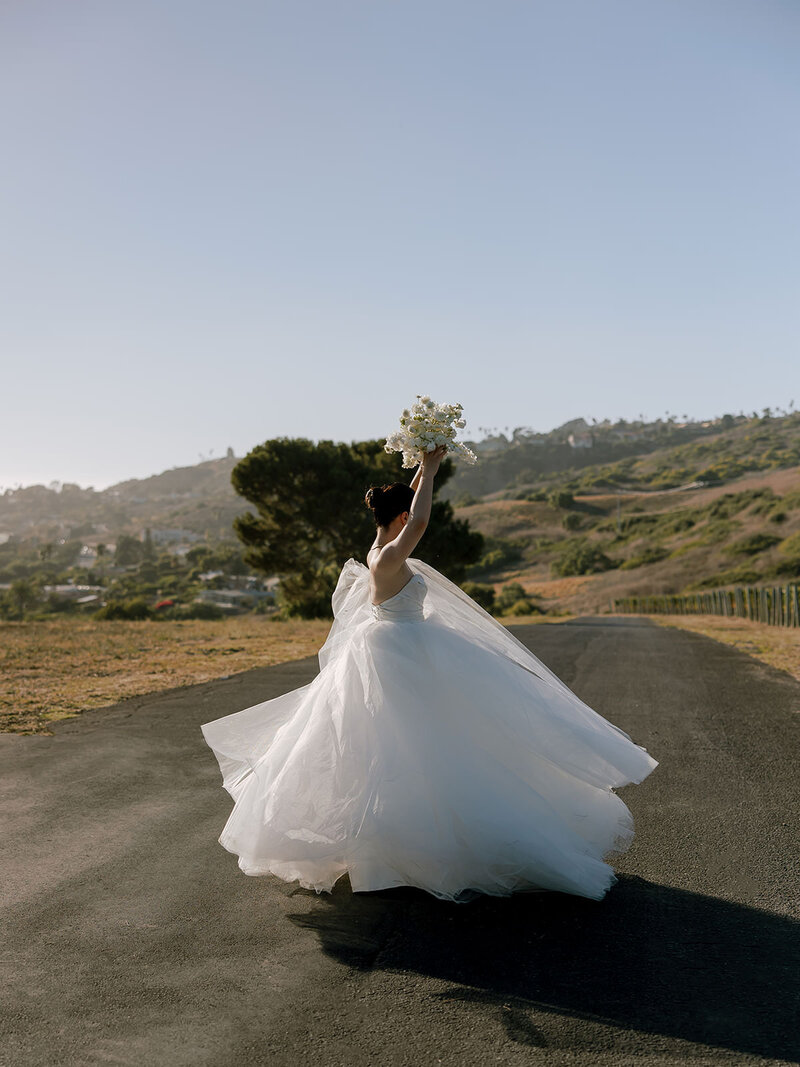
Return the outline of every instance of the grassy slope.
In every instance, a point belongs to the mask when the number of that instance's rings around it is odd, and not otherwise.
[[[525,451],[512,446],[500,455],[489,455],[482,462],[501,467],[506,475],[505,488],[483,495],[483,499],[501,498],[513,487],[519,490],[563,485],[576,491],[664,489],[677,487],[696,480],[725,483],[751,472],[791,467],[800,465],[800,412],[779,418],[755,418],[726,430],[711,428],[701,437],[687,442],[658,448],[647,442],[640,453],[632,453],[613,462],[586,462],[593,457],[602,455],[602,450],[573,452],[572,456],[580,466],[536,474],[530,471]],[[459,472],[447,488],[447,494],[456,501],[469,473],[479,468],[467,468]]]
[[[754,419],[747,423],[680,446],[658,450],[646,455],[583,472],[575,484],[588,488],[606,482],[615,487],[628,486],[635,488],[665,488],[674,487],[696,480],[726,483],[752,472],[792,467],[800,464],[800,412],[783,418]]]
[[[537,595],[544,610],[579,612],[604,611],[612,598],[636,594],[677,593],[705,587],[763,581],[784,581],[800,576],[800,466],[745,475],[723,485],[685,491],[576,494],[574,509],[559,509],[544,501],[492,499],[456,510],[457,516],[467,518],[473,527],[492,537],[514,541],[522,550],[522,560],[473,577],[499,588],[507,581],[519,580],[528,591]],[[605,572],[568,577],[553,577],[552,565],[576,538],[599,546],[617,566]],[[566,514],[578,515],[581,527],[570,532],[563,527]],[[655,470],[660,469],[658,455],[642,461]],[[618,503],[621,529],[617,530]]]

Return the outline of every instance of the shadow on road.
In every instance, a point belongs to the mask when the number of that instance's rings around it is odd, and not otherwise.
[[[509,898],[482,897],[464,904],[448,903],[411,887],[354,895],[345,876],[313,913],[289,916],[295,924],[316,931],[326,954],[356,968],[414,972],[458,984],[441,997],[500,1006],[509,1036],[532,1047],[546,1043],[525,1012],[532,1008],[761,1056],[796,1061],[800,1054],[800,923],[751,907],[659,885],[636,877],[622,876],[602,903],[555,893],[516,894]]]

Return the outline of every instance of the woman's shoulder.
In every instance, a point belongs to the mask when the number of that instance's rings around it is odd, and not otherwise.
[[[384,550],[388,547],[384,545],[371,548],[367,553],[367,568],[372,575],[380,574],[386,576],[410,572],[412,568],[409,565],[412,557],[404,557],[399,560],[395,557],[385,555]]]
[[[366,558],[368,570],[374,575],[379,571],[385,573],[388,568],[389,559],[384,557],[385,544],[380,546],[373,546],[368,550]]]

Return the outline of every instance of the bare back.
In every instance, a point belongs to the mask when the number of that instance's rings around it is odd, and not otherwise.
[[[391,571],[387,568],[378,566],[378,562],[382,554],[390,545],[378,547],[374,546],[367,552],[367,560],[370,571],[370,599],[373,604],[379,604],[397,594],[411,579],[414,573],[405,559],[399,569]]]

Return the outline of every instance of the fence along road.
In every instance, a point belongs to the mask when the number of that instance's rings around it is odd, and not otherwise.
[[[783,586],[748,586],[725,590],[721,589],[685,595],[661,595],[637,596],[615,599],[610,602],[611,613],[638,614],[713,614],[729,617],[741,617],[771,625],[795,627],[800,626],[800,587],[793,583]]]

